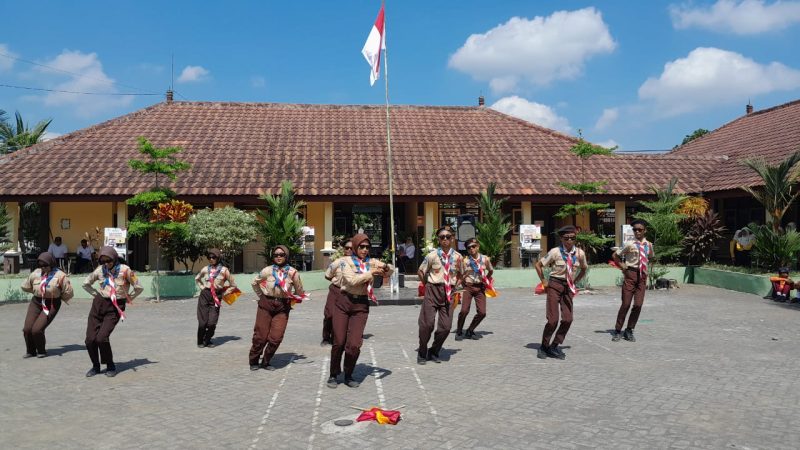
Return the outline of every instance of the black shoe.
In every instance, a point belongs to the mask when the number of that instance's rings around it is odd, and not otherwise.
[[[37,354],[37,358],[44,358],[48,356],[46,352],[42,352],[44,353],[39,353]]]
[[[206,346],[206,345],[202,343],[198,343],[197,346],[199,348],[205,348]]]
[[[428,353],[428,357],[427,359],[435,363],[441,363],[441,360],[437,354],[433,354],[435,353],[429,351]]]
[[[208,348],[212,348],[216,347],[216,343],[215,345],[214,343],[210,341],[206,343],[205,342],[205,347]]]
[[[321,347],[331,346],[332,345],[331,341],[324,339],[323,339],[320,344]]]
[[[626,329],[623,334],[623,338],[631,342],[635,342],[636,340],[634,336],[633,331],[632,329]]]
[[[337,388],[338,384],[337,378],[333,376],[329,377],[329,378],[326,383],[327,387],[333,389]]]
[[[552,349],[556,346],[545,346],[547,347],[542,347],[544,352],[548,357],[557,358],[558,358],[558,354]]]
[[[267,364],[261,364],[260,367],[261,368],[268,371],[273,371],[277,370],[277,368],[271,365]]]
[[[92,367],[86,374],[85,376],[88,377],[92,377],[100,373],[100,368],[98,367]]]
[[[458,330],[456,333],[455,339],[456,341],[460,341],[464,339],[464,336],[462,331]]]
[[[23,355],[23,359],[27,359],[29,358],[36,357],[36,354],[27,353]]]
[[[477,334],[473,331],[467,331],[467,333],[466,337],[467,337],[473,340],[477,340],[481,339],[481,336]]]
[[[417,364],[421,365],[425,365],[427,361],[426,358],[423,357],[418,355],[417,358]]]
[[[548,354],[545,347],[540,347],[537,351],[537,358],[542,359],[546,359],[548,356]]]
[[[250,364],[249,369],[250,367],[250,371],[256,371],[260,369],[260,366],[257,364]]]
[[[359,382],[352,378],[347,378],[345,379],[345,383],[348,387],[352,388],[356,388],[360,386],[360,382]]]
[[[612,334],[612,341],[614,342],[618,342],[621,338],[621,332],[619,331],[614,331]]]
[[[112,369],[108,369],[103,373],[108,377],[115,377],[117,374],[117,372],[115,368],[110,368]]]
[[[554,355],[555,358],[559,359],[564,360],[566,356],[562,350],[556,345],[552,345],[550,348],[550,352]]]

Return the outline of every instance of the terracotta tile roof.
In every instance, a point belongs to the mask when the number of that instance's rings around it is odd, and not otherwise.
[[[740,163],[744,158],[763,157],[768,163],[775,164],[783,160],[794,152],[800,150],[800,99],[785,104],[751,113],[726,124],[714,131],[672,151],[670,155],[693,157],[701,156],[705,157],[712,156],[727,158],[717,168],[710,173],[704,187],[707,192],[737,189],[743,185],[757,186],[762,184],[759,177],[752,170]]]
[[[86,129],[80,130],[0,158],[0,171],[15,174],[4,179],[0,197],[100,195],[126,197],[150,187],[153,179],[130,170],[125,161],[138,157],[136,136],[145,136],[158,146],[178,145],[185,149],[178,157],[192,164],[192,169],[182,174],[172,187],[182,196],[256,196],[265,192],[276,192],[282,179],[292,179],[299,196],[388,196],[385,145],[385,109],[381,106],[356,106],[187,102],[158,104]],[[569,193],[557,185],[557,181],[578,181],[577,158],[568,151],[577,141],[572,137],[481,107],[393,106],[391,110],[395,190],[397,196],[425,196],[476,195],[490,181],[497,181],[499,193],[506,195],[564,195]],[[675,155],[662,156],[624,155],[591,159],[586,168],[590,180],[607,179],[609,194],[647,194],[651,185],[663,185],[673,176],[680,177],[679,187],[685,191],[702,191],[702,182],[714,165],[713,160]],[[357,177],[353,168],[360,164],[370,169]],[[443,166],[453,170],[453,175],[441,175]]]

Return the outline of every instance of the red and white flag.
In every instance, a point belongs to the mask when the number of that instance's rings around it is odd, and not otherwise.
[[[379,78],[380,70],[381,50],[386,48],[385,43],[385,33],[384,6],[382,5],[375,22],[365,43],[362,49],[362,53],[365,58],[371,67],[370,76],[370,85],[374,85],[375,81]]]

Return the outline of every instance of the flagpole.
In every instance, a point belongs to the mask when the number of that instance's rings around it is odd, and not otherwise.
[[[388,48],[383,47],[384,57],[385,93],[386,128],[387,138],[387,151],[388,181],[390,216],[391,248],[392,264],[395,268],[395,273],[391,276],[390,289],[391,292],[399,291],[399,285],[396,285],[397,276],[396,251],[397,248],[395,238],[395,221],[393,195],[393,172],[392,167],[393,163],[392,158],[390,124],[389,92],[388,57]],[[385,0],[381,2],[384,10],[384,35],[382,44],[385,44],[386,25]]]

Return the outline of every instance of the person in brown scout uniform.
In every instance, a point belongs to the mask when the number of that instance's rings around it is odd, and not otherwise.
[[[287,246],[279,245],[272,250],[273,264],[262,269],[250,284],[259,298],[251,349],[249,353],[250,370],[254,371],[263,368],[267,370],[275,370],[274,366],[269,365],[271,359],[277,350],[283,339],[292,305],[292,300],[302,300],[305,296],[301,281],[297,270],[288,264],[290,254]],[[258,363],[263,350],[263,360]]]
[[[338,375],[342,372],[342,356],[344,352],[344,382],[351,388],[358,387],[360,383],[352,378],[363,340],[363,334],[369,314],[369,301],[376,301],[372,288],[373,276],[386,276],[392,271],[392,267],[380,261],[369,257],[371,244],[366,234],[357,234],[351,240],[355,254],[343,258],[341,293],[337,298],[333,310],[333,344],[331,350],[330,376],[327,382],[327,387],[336,388]]]
[[[45,330],[55,318],[63,302],[68,304],[74,294],[68,275],[57,267],[57,262],[51,253],[45,252],[40,254],[37,260],[38,268],[31,272],[22,284],[21,290],[33,294],[23,326],[23,334],[26,345],[26,354],[22,357],[27,358],[36,356],[42,358],[47,357]]]
[[[480,247],[476,238],[470,238],[465,243],[468,254],[462,261],[461,269],[464,280],[464,292],[461,299],[462,303],[458,318],[456,335],[455,340],[460,341],[465,337],[469,339],[478,340],[479,336],[474,333],[475,329],[486,316],[486,286],[485,281],[492,277],[493,267],[488,257],[480,254]],[[463,332],[463,327],[474,297],[477,312],[465,334]]]
[[[197,341],[198,348],[207,347],[212,349],[215,345],[211,340],[214,334],[219,318],[222,297],[229,291],[237,287],[229,269],[221,264],[221,251],[213,248],[207,251],[208,266],[202,268],[195,280],[201,291],[198,298],[197,313],[198,322]],[[228,287],[224,286],[227,281]]]
[[[89,314],[85,342],[93,367],[86,373],[87,378],[100,374],[100,363],[107,364],[105,374],[109,377],[113,377],[117,374],[109,338],[118,322],[125,319],[125,313],[126,303],[130,303],[144,290],[134,272],[126,265],[118,262],[118,254],[112,246],[103,246],[99,253],[99,260],[100,264],[83,282],[84,289],[94,298]],[[93,286],[96,281],[100,281],[100,291],[96,290]],[[128,292],[133,288],[133,293]]]
[[[565,359],[565,354],[558,346],[562,344],[573,320],[573,297],[577,292],[576,286],[586,274],[587,263],[584,251],[576,247],[576,228],[570,224],[559,229],[558,233],[561,239],[561,245],[550,250],[545,257],[535,263],[535,268],[545,290],[547,294],[546,303],[546,316],[547,322],[544,328],[541,346],[537,353],[537,357],[543,359],[548,356],[560,359]],[[552,267],[548,281],[544,278],[543,267]],[[579,267],[580,271],[576,277],[575,272]],[[561,319],[559,325],[559,308],[561,313]],[[551,341],[551,337],[555,331],[555,338]]]
[[[419,328],[419,342],[417,364],[424,365],[428,359],[440,364],[439,353],[443,344],[450,332],[452,321],[451,309],[452,295],[455,286],[460,283],[462,276],[462,258],[460,254],[451,248],[454,236],[450,228],[446,226],[437,229],[437,236],[440,246],[425,257],[420,265],[418,273],[419,279],[425,284],[425,293],[418,320]],[[430,348],[426,347],[433,333],[435,338]],[[434,333],[434,323],[438,315],[438,324]]]
[[[337,299],[341,294],[342,271],[345,259],[351,257],[353,253],[352,241],[348,240],[343,245],[343,257],[338,258],[330,263],[325,273],[325,278],[331,282],[324,309],[324,313],[321,346],[332,345],[333,341],[332,333],[333,331],[333,311],[337,303]]]
[[[613,259],[622,270],[624,279],[622,287],[621,303],[611,341],[619,341],[621,337],[632,342],[636,342],[633,333],[641,311],[647,286],[648,261],[654,256],[654,246],[646,239],[645,234],[647,230],[646,222],[642,220],[636,220],[631,223],[634,233],[635,241],[624,244],[618,251],[613,254]],[[625,329],[624,334],[620,333],[629,310],[628,325]],[[633,299],[633,307],[630,306]]]

